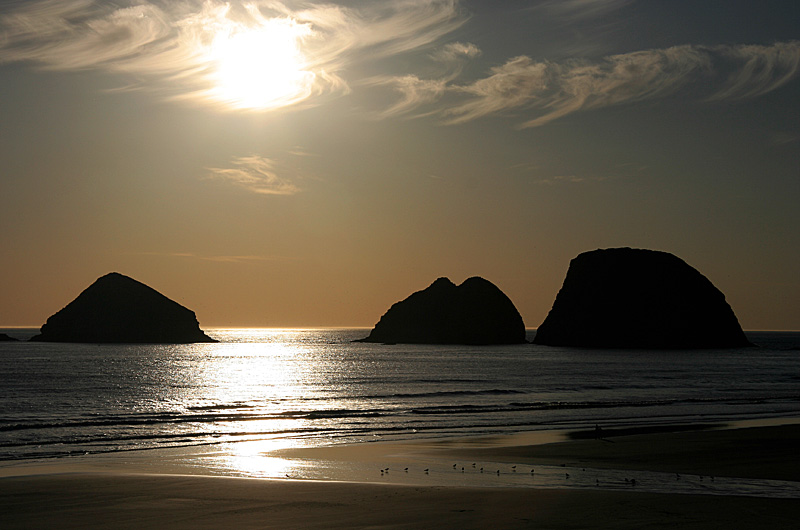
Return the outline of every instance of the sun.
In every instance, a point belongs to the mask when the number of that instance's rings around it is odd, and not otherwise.
[[[231,25],[219,29],[214,37],[209,50],[211,67],[210,79],[213,87],[209,92],[212,98],[236,109],[267,110],[289,105],[302,100],[310,95],[315,79],[315,74],[307,68],[307,61],[300,47],[302,41],[311,31],[308,27],[288,19],[273,18],[261,21],[259,25],[254,27]]]

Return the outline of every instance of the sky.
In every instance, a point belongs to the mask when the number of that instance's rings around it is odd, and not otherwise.
[[[800,3],[795,0],[543,0],[539,1],[377,0],[306,1],[0,0],[0,326],[38,326],[101,276],[113,270],[131,276],[195,311],[202,327],[273,327],[372,326],[393,303],[445,276],[458,283],[474,275],[488,279],[509,295],[529,328],[537,327],[546,317],[573,257],[592,249],[629,246],[672,252],[703,273],[724,293],[744,329],[800,329]]]

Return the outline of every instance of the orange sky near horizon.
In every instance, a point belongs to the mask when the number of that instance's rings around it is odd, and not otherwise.
[[[295,2],[141,1],[108,2],[11,0],[0,15],[0,326],[39,326],[99,277],[113,270],[135,278],[194,311],[203,327],[371,327],[391,305],[445,275],[458,284],[470,276],[483,276],[508,294],[531,329],[544,321],[573,257],[586,250],[626,246],[671,252],[701,272],[724,293],[744,329],[800,330],[800,55],[800,4],[790,0],[738,1],[709,5],[683,0],[663,4],[638,0],[488,2],[449,0]]]

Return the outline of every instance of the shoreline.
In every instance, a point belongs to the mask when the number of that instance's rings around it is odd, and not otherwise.
[[[655,525],[689,528],[794,528],[800,508],[800,463],[793,453],[800,439],[800,424],[791,419],[786,426],[739,426],[628,434],[599,439],[574,439],[548,443],[531,433],[502,436],[356,444],[299,449],[282,448],[249,456],[255,460],[305,462],[313,469],[327,466],[342,471],[365,468],[367,480],[308,480],[241,478],[202,473],[202,467],[184,467],[167,458],[147,466],[123,459],[90,459],[96,466],[74,465],[14,466],[15,475],[0,477],[0,510],[4,515],[4,528],[217,528],[225,526],[248,528],[487,528],[639,528]],[[478,464],[490,462],[503,471],[478,473]],[[208,452],[189,456],[201,460],[215,457]],[[536,467],[535,475],[522,465]]]
[[[800,481],[800,459],[795,458],[791,440],[800,441],[800,418],[786,417],[707,423],[701,422],[614,426],[597,431],[589,428],[536,430],[494,434],[369,441],[312,446],[298,445],[291,438],[276,438],[80,455],[51,459],[10,461],[0,462],[0,477],[92,472],[190,475],[244,478],[318,480],[387,483],[389,478],[378,473],[386,466],[396,470],[416,463],[416,470],[457,460],[532,465],[584,467],[701,474],[723,476],[725,469],[737,469],[738,476]],[[498,486],[498,481],[486,480],[480,486]],[[429,476],[419,483],[429,485],[436,482]]]

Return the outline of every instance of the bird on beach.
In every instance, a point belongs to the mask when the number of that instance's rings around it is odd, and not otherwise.
[[[429,473],[429,469],[427,468],[423,471],[427,474]]]
[[[516,472],[516,465],[512,465],[514,466],[511,466],[513,472]]]
[[[408,472],[409,468],[407,467],[403,470],[406,472]]]

